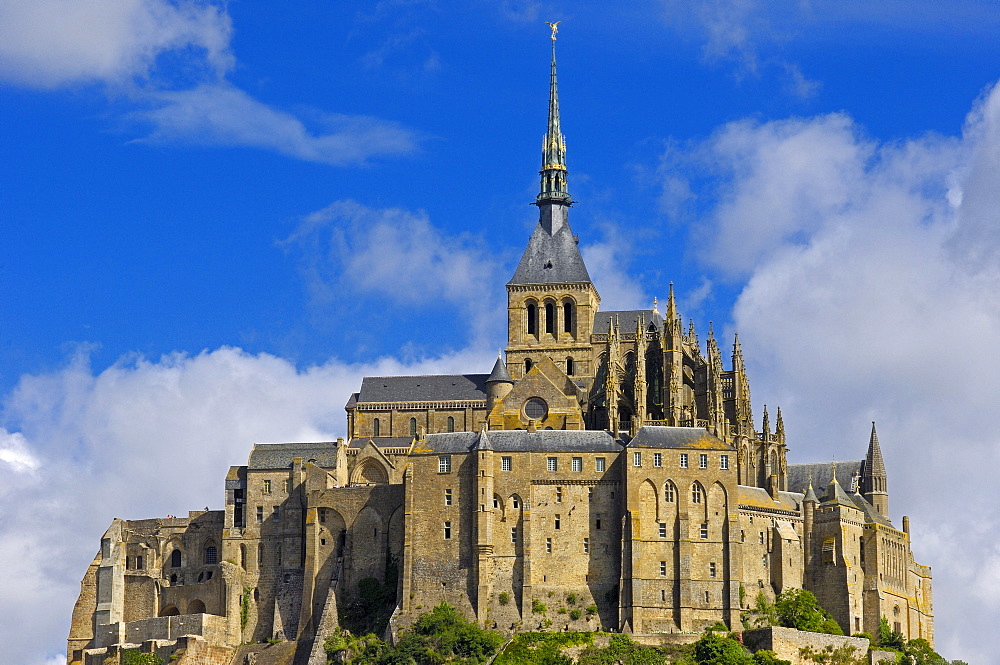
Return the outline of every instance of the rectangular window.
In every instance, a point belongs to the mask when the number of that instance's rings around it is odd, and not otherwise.
[[[660,572],[660,576],[665,577],[666,575],[666,561],[660,561],[659,564]]]
[[[563,491],[561,487],[557,487],[556,490],[556,502],[558,503],[562,503],[563,495]]]
[[[700,536],[703,540],[708,538],[708,527],[707,523],[702,523],[700,529]]]
[[[666,600],[666,594],[665,589],[661,589],[661,602],[665,602]]]
[[[589,545],[590,547],[589,538],[584,538],[583,541],[583,552],[588,554],[590,550]]]
[[[271,494],[271,479],[264,479],[262,485],[262,494]]]
[[[606,461],[604,457],[600,457],[595,459],[595,468],[596,472],[604,472],[606,467]]]
[[[325,523],[326,519],[326,508],[319,508],[319,519],[321,523]]]
[[[662,467],[662,453],[653,453],[653,467]]]
[[[680,454],[680,468],[688,468],[688,454],[684,453]]]
[[[286,494],[290,493],[291,489],[291,480],[289,479],[285,479],[284,482],[284,491]]]
[[[550,538],[546,538],[546,553],[552,554],[552,539]]]
[[[512,458],[509,456],[502,456],[501,459],[501,463],[502,471],[512,471]]]
[[[547,470],[551,472],[557,471],[558,466],[558,462],[556,457],[547,457]]]
[[[143,557],[141,556],[137,556],[135,565],[136,569],[142,570],[143,568]]]
[[[444,490],[444,502],[446,506],[452,506],[452,489],[449,488]]]
[[[263,522],[263,506],[257,506],[256,509],[256,514],[257,522],[259,523]]]
[[[725,470],[729,470],[729,457],[726,453],[720,456],[720,469]]]
[[[439,464],[438,473],[451,473],[451,455],[440,455],[438,459]]]
[[[658,527],[659,533],[659,538],[666,538],[666,524],[664,523],[659,523]]]
[[[636,468],[641,466],[641,452],[637,451],[633,453],[633,464]]]
[[[759,532],[759,544],[764,544],[765,541],[764,534],[763,532]]]
[[[699,468],[704,469],[708,468],[708,454],[699,454]]]
[[[452,523],[449,521],[444,521],[444,539],[451,539]]]
[[[512,526],[511,531],[511,542],[515,544],[518,542],[518,537],[517,528]]]
[[[578,472],[576,473],[582,472],[583,461],[582,457],[572,457],[572,463],[571,467],[573,472]]]
[[[601,514],[596,514],[595,517],[595,529],[600,531],[602,522],[602,518]]]
[[[715,578],[716,576],[716,565],[714,562],[710,562],[709,567],[709,573],[710,577]]]
[[[499,499],[495,496],[494,495],[493,504],[493,508],[495,509],[499,509],[500,505],[499,504]]]
[[[561,518],[560,514],[556,514],[554,520],[554,528],[559,531],[561,523]]]
[[[273,506],[272,509],[273,518],[277,521],[280,520],[280,506]]]
[[[592,503],[593,501],[593,488],[591,487],[589,488],[588,489],[588,502]]]

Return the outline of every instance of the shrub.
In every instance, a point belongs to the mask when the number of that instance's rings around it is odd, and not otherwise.
[[[724,637],[712,632],[708,632],[695,643],[694,654],[694,661],[700,665],[754,665],[754,659],[747,650],[735,640],[728,637]]]
[[[597,604],[590,604],[586,609],[586,613],[589,615],[593,615],[597,614],[598,609],[596,605]]]
[[[538,614],[545,614],[547,610],[547,606],[538,599],[533,599],[532,604],[532,612]]]
[[[499,604],[502,606],[509,605],[511,598],[511,594],[508,592],[501,592],[498,597]]]
[[[121,665],[163,665],[164,660],[155,653],[145,653],[141,652],[137,649],[129,649],[121,652]]]
[[[577,594],[573,593],[569,593],[566,598],[566,602],[570,605],[575,605],[577,602],[578,598]]]
[[[580,610],[578,609],[574,609],[569,612],[569,617],[573,620],[577,620],[581,618],[582,614]]]

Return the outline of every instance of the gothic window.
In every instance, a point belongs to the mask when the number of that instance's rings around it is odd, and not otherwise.
[[[454,432],[455,430],[455,421],[454,417],[449,416],[447,419],[447,432]]]
[[[702,503],[702,488],[697,482],[692,485],[692,503]]]
[[[415,437],[417,433],[417,422],[416,418],[410,418],[409,423],[409,432],[411,437]]]
[[[205,564],[209,565],[218,563],[218,549],[214,546],[208,546],[205,551]]]
[[[565,301],[563,304],[564,332],[572,334],[574,331],[574,307],[572,301]]]
[[[556,314],[555,305],[551,302],[547,302],[545,305],[545,328],[546,333],[555,335],[556,331]]]
[[[524,364],[524,370],[526,375],[529,372],[532,367],[532,363],[531,359],[525,359]]]
[[[530,335],[537,335],[537,306],[533,303],[529,302],[527,305],[527,333]]]
[[[380,418],[375,418],[373,422],[373,436],[378,437],[380,436]]]
[[[675,489],[673,483],[668,480],[664,488],[664,498],[665,502],[671,503],[675,501]]]
[[[171,567],[181,567],[182,563],[182,555],[180,549],[174,549],[171,555]]]
[[[574,373],[574,361],[572,357],[567,357],[566,362],[566,374],[571,377]]]

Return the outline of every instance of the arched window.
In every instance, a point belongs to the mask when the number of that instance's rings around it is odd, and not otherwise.
[[[556,314],[555,305],[551,302],[547,302],[545,305],[545,327],[546,333],[555,335],[556,331]]]
[[[692,486],[692,503],[702,503],[702,499],[703,493],[701,486],[696,481]]]
[[[529,302],[527,305],[527,333],[531,335],[537,335],[537,308],[535,304]]]
[[[205,550],[204,563],[208,565],[214,564],[218,563],[218,551],[215,545],[210,545]]]
[[[282,565],[282,546],[280,542],[276,546],[276,562],[279,567]]]
[[[450,432],[454,432],[455,430],[455,421],[454,417],[449,416],[447,419],[447,431]]]
[[[669,480],[664,487],[664,498],[665,502],[675,502],[675,491],[674,486]]]
[[[572,302],[568,301],[563,303],[564,332],[573,334],[574,330],[574,307]]]
[[[373,422],[373,436],[377,437],[380,436],[380,418],[375,418]]]
[[[526,374],[529,372],[532,367],[532,361],[529,359],[525,359],[524,363],[525,373]]]
[[[241,544],[240,549],[240,565],[242,569],[247,570],[247,565],[246,561],[247,553],[246,546]]]
[[[574,361],[572,357],[567,357],[566,362],[566,373],[568,376],[572,376],[574,372]]]
[[[417,422],[416,418],[410,418],[409,423],[409,432],[411,437],[415,437],[417,433]]]
[[[171,567],[181,567],[182,563],[182,555],[180,549],[174,549],[171,555]]]

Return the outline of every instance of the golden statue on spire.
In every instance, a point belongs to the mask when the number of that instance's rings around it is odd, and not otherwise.
[[[557,21],[553,23],[551,22],[545,22],[550,26],[551,30],[551,40],[556,42],[556,35],[558,31],[557,25],[563,21]]]

